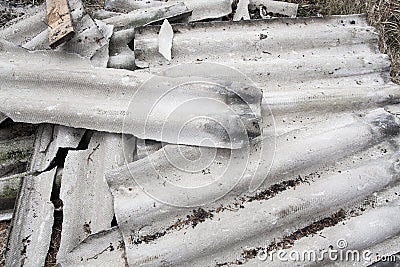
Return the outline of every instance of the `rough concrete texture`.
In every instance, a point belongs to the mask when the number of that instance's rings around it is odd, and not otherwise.
[[[133,158],[135,139],[126,137],[122,139],[121,135],[115,134],[99,133],[95,133],[92,137],[87,149],[79,151],[69,151],[67,155],[63,172],[60,193],[60,198],[63,204],[63,222],[60,249],[56,259],[63,259],[70,251],[81,243],[90,234],[99,232],[108,229],[111,225],[114,215],[113,200],[103,174],[107,171],[123,165],[125,161],[130,162]],[[75,201],[81,199],[84,195],[85,201]]]
[[[42,173],[36,176],[32,175],[24,178],[14,213],[11,230],[7,247],[6,262],[6,266],[44,266],[46,256],[49,248],[54,218],[53,219],[54,206],[50,200],[56,169],[53,170]]]

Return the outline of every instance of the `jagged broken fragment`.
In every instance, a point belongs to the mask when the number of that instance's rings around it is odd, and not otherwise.
[[[57,255],[57,259],[63,259],[67,253],[80,244],[85,238],[91,234],[106,230],[110,227],[114,214],[112,197],[103,174],[109,170],[120,166],[133,160],[133,151],[135,142],[135,138],[131,137],[129,138],[125,137],[125,143],[122,139],[120,134],[96,133],[92,136],[87,150],[69,151],[67,155],[61,181],[60,198],[63,203],[63,217],[64,215],[59,253]],[[86,196],[84,202],[76,202],[84,195]],[[101,209],[96,209],[101,202]]]
[[[233,18],[234,21],[245,20],[249,20],[250,18],[249,9],[249,5],[250,1],[248,0],[240,0],[237,6],[237,8]]]
[[[75,267],[107,266],[116,266],[124,267],[128,266],[125,257],[125,248],[120,231],[117,226],[113,228],[90,235],[77,246],[62,258],[58,262],[57,266],[64,267]]]
[[[134,51],[130,50],[129,43],[134,39],[135,29],[128,29],[126,30],[114,31],[114,32],[110,39],[109,48],[109,55],[107,67],[112,68],[131,70],[136,70]]]
[[[160,29],[160,32],[158,37],[159,45],[159,53],[164,56],[166,60],[170,61],[171,59],[171,51],[173,43],[173,30],[168,20],[164,20],[164,21]]]
[[[165,5],[165,1],[155,0],[145,0],[147,1],[139,0],[106,0],[104,4],[104,9],[110,11],[115,11],[119,12],[128,13],[135,10],[140,9],[157,6],[158,7]]]
[[[200,21],[208,19],[216,19],[221,18],[228,15],[232,12],[231,0],[183,0],[183,1],[187,6],[190,10],[193,10],[192,14],[189,19],[189,22]],[[182,0],[173,0],[169,0],[169,2],[182,2]]]
[[[69,7],[71,8],[71,15],[74,28],[76,33],[72,39],[58,47],[57,50],[67,53],[75,53],[87,58],[94,57],[93,64],[96,66],[106,67],[108,59],[108,39],[112,32],[112,25],[108,25],[96,23],[86,12],[80,0],[68,0]],[[30,14],[25,18],[6,28],[0,32],[0,38],[30,50],[41,50],[50,49],[48,37],[49,31],[47,27],[45,7],[42,5],[36,13]]]
[[[179,3],[166,4],[159,7],[151,7],[132,11],[126,14],[122,14],[118,16],[115,16],[102,20],[106,23],[114,26],[117,30],[133,28],[168,19],[170,20],[179,19],[190,16],[191,10],[182,2],[177,2]]]
[[[283,1],[260,0],[250,0],[249,7],[250,10],[253,10],[260,9],[261,15],[264,10],[262,9],[265,8],[265,13],[268,14],[273,14],[271,15],[278,14],[287,16],[293,18],[297,16],[298,6],[298,4],[285,2]]]
[[[76,149],[79,145],[81,141],[86,130],[84,129],[77,129],[64,126],[47,124],[41,124],[38,129],[36,136],[35,148],[30,167],[31,171],[36,171],[41,172],[46,170],[54,164],[57,156],[61,151],[61,149]]]
[[[31,175],[24,178],[22,184],[14,213],[10,235],[7,246],[6,266],[44,266],[45,261],[48,249],[49,249],[52,230],[54,206],[50,200],[56,168],[38,175]]]
[[[192,13],[190,14],[189,21],[191,22],[204,20],[209,19],[216,19],[221,18],[228,15],[232,12],[231,4],[231,0],[169,0],[168,4],[172,3],[175,4],[184,3]],[[134,0],[107,0],[105,3],[105,9],[110,11],[125,12],[129,12],[136,11],[145,10],[149,8],[158,9],[162,9],[162,7],[166,5],[165,1],[152,0],[148,1]]]

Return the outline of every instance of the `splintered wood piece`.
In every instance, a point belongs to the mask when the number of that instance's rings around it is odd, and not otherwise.
[[[74,35],[74,31],[73,27],[72,20],[67,0],[46,0],[47,8],[47,16],[49,31],[49,44],[51,48],[55,48],[64,42],[70,39]]]

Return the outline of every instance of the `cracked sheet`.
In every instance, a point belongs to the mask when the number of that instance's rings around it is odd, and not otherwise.
[[[86,130],[84,129],[77,129],[69,127],[57,125],[44,124],[39,126],[38,131],[36,137],[34,154],[32,158],[31,165],[31,171],[45,171],[53,164],[60,149],[76,149],[78,146]]]
[[[89,235],[95,233],[108,229],[111,225],[114,215],[113,200],[104,176],[105,172],[114,168],[122,166],[125,162],[132,162],[135,145],[135,138],[126,136],[122,138],[121,134],[94,133],[86,150],[74,151],[69,151],[65,161],[65,166],[63,172],[60,193],[60,198],[63,203],[63,222],[60,247],[59,251],[57,255],[57,259],[63,259],[71,250],[77,246]]]
[[[14,214],[12,224],[12,228],[7,246],[7,258],[6,266],[25,266],[29,267],[44,266],[47,253],[49,248],[54,218],[53,216],[54,206],[50,200],[56,168],[52,170],[35,176],[33,175],[25,177],[23,180],[16,208]]]

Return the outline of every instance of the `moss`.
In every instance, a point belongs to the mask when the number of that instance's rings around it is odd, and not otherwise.
[[[12,198],[17,196],[18,192],[18,187],[16,188],[8,186],[6,186],[2,189],[4,190],[0,190],[0,198]]]
[[[0,153],[0,164],[3,163],[13,161],[17,161],[28,160],[29,158],[32,154],[32,149],[30,148],[22,148],[20,149],[14,149],[16,150],[11,149],[7,151],[2,151],[4,152]]]

